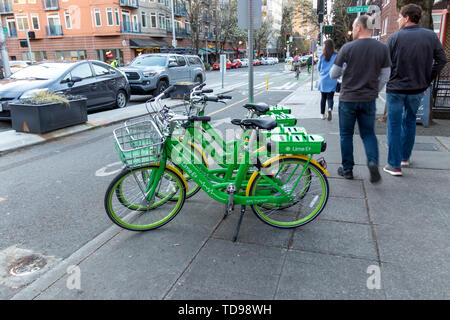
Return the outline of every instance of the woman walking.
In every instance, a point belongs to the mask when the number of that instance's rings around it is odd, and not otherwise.
[[[323,53],[319,60],[318,69],[320,76],[319,80],[318,89],[321,93],[321,119],[324,120],[325,118],[325,112],[327,102],[328,104],[328,120],[331,121],[332,117],[332,113],[334,101],[333,101],[335,90],[336,92],[337,80],[335,79],[331,79],[329,74],[332,67],[337,54],[335,51],[334,43],[330,38],[324,42],[324,48]]]

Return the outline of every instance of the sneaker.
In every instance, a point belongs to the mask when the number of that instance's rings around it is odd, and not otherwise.
[[[338,170],[338,175],[339,175],[345,178],[346,179],[353,179],[353,174],[352,170],[344,170],[343,167],[339,167]]]
[[[324,120],[325,119],[325,115],[323,114],[321,114],[321,119]]]
[[[409,167],[411,164],[410,160],[402,160],[401,163],[401,167]]]
[[[370,182],[372,183],[376,183],[380,181],[381,180],[381,176],[379,172],[378,165],[375,163],[371,161],[372,162],[369,162],[368,166],[370,174]]]
[[[332,109],[328,109],[328,118],[327,116],[329,122],[330,121],[332,120]]]
[[[394,168],[390,165],[388,164],[382,169],[386,172],[394,176],[402,176],[402,172],[401,168]]]

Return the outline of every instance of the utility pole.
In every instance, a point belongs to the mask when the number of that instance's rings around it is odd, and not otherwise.
[[[174,2],[177,0],[172,0],[171,3],[171,7],[172,25],[172,45],[175,49],[177,47],[177,43],[176,39],[175,28],[174,9]]]
[[[26,30],[26,39],[28,48],[28,52],[31,63],[33,64],[34,61],[33,60],[31,47],[30,43],[29,34],[29,30]]]
[[[254,95],[253,80],[254,82],[253,73],[253,46],[254,36],[253,31],[254,27],[253,22],[254,17],[253,16],[253,1],[249,0],[248,3],[249,20],[248,27],[248,53],[249,67],[249,71],[248,76],[249,74],[249,102],[252,103],[254,102]]]
[[[4,76],[5,78],[10,76],[11,74],[11,72],[9,64],[9,56],[6,47],[5,35],[4,33],[1,18],[0,21],[0,39],[1,55],[3,63]]]

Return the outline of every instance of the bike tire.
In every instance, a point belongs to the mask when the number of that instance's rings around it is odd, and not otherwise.
[[[125,169],[115,177],[108,187],[105,194],[104,203],[105,209],[108,216],[114,223],[122,228],[133,231],[149,231],[160,227],[171,221],[180,211],[184,204],[186,196],[186,192],[184,183],[177,173],[171,169],[166,167],[161,178],[158,182],[157,189],[154,199],[147,201],[144,189],[148,187],[146,179],[152,173],[159,169],[159,165],[149,165],[131,169]],[[178,198],[176,202],[170,201],[176,194]]]
[[[273,170],[273,167],[282,164],[300,164],[303,168],[307,166],[305,171],[295,188],[295,201],[279,204],[264,204],[251,206],[252,210],[259,219],[265,223],[274,227],[286,229],[300,227],[314,220],[322,212],[326,205],[329,195],[329,184],[325,172],[311,162],[308,164],[306,160],[293,157],[286,157],[265,167],[268,170]],[[267,186],[259,182],[263,181],[260,173],[252,182],[249,191],[249,196],[255,196],[264,194],[276,195],[280,193],[274,188],[268,190]],[[285,191],[290,191],[294,186],[292,184],[291,188]],[[307,211],[309,206],[310,211]]]

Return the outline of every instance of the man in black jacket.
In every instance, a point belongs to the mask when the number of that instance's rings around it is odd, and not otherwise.
[[[435,79],[447,62],[445,51],[437,36],[432,30],[424,29],[418,25],[422,15],[422,10],[420,6],[414,4],[410,4],[403,7],[400,12],[398,21],[400,30],[389,37],[387,44],[389,48],[392,64],[391,75],[387,87],[388,143],[389,147],[388,158],[388,163],[383,170],[394,176],[402,176],[401,166],[409,166],[411,153],[414,145],[416,132],[416,114],[426,91],[431,83]]]

